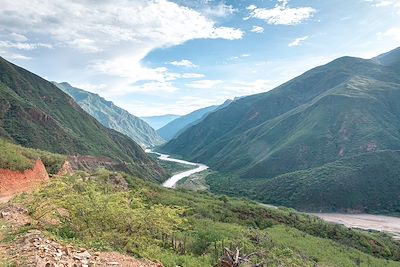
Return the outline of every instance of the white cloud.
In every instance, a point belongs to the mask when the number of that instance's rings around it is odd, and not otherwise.
[[[394,8],[395,12],[396,10],[399,15],[400,13],[400,2],[397,0],[365,0],[366,2],[370,2],[372,3],[374,7],[389,7]]]
[[[19,42],[1,41],[0,39],[0,48],[14,48],[20,50],[33,50],[42,47],[51,49],[53,46],[49,44],[39,43],[29,43]]]
[[[243,34],[241,30],[224,27],[216,27],[214,22],[208,19],[195,10],[164,0],[131,1],[127,0],[105,1],[66,1],[56,0],[52,1],[30,0],[22,0],[16,1],[0,0],[1,9],[0,14],[0,26],[14,29],[16,34],[22,34],[29,29],[34,32],[45,34],[76,49],[80,50],[81,46],[76,47],[76,43],[90,44],[90,48],[95,45],[99,51],[113,43],[128,41],[134,42],[141,41],[153,41],[159,45],[164,46],[180,44],[188,40],[200,38],[221,38],[231,40],[241,38]],[[83,50],[86,51],[87,45],[83,45]]]
[[[25,36],[21,34],[15,33],[11,33],[10,36],[14,41],[20,42],[24,42],[28,40],[29,39]]]
[[[257,9],[257,6],[253,5],[249,5],[249,6],[245,8],[248,10],[252,10]]]
[[[161,92],[164,93],[172,93],[177,92],[178,88],[174,86],[169,82],[147,82],[149,83],[144,83],[140,85],[135,85],[126,89],[130,92],[138,92],[148,94],[156,93],[157,94]]]
[[[214,87],[223,83],[223,81],[221,80],[201,80],[197,81],[193,81],[192,83],[186,84],[185,84],[187,87],[199,89],[210,89]]]
[[[173,103],[167,104],[159,102],[153,102],[152,105],[139,101],[132,101],[122,102],[118,103],[121,107],[138,116],[148,116],[170,114],[177,114],[184,115],[198,109],[213,105],[222,104],[226,100],[225,96],[221,96],[213,98],[207,97],[187,96],[177,97]]]
[[[0,50],[0,55],[8,60],[30,60],[33,58],[23,55],[14,53],[10,53],[3,51]]]
[[[77,72],[86,79],[94,81],[101,77],[98,83],[106,83],[109,88],[113,88],[112,93],[118,94],[132,90],[142,91],[146,90],[153,91],[156,87],[163,91],[171,91],[176,90],[167,82],[186,76],[170,73],[167,69],[159,68],[150,68],[142,66],[141,62],[144,57],[154,49],[175,46],[194,39],[219,39],[234,40],[243,38],[244,32],[237,28],[217,26],[213,18],[234,12],[231,6],[218,5],[219,9],[213,16],[206,16],[201,12],[167,0],[119,0],[111,1],[73,0],[69,1],[59,0],[46,1],[38,0],[20,0],[16,1],[0,0],[0,45],[4,50],[21,49],[27,50],[47,46],[43,43],[24,43],[29,37],[46,40],[51,46],[62,51],[67,49],[68,53],[79,59]],[[138,81],[148,81],[156,84],[135,85]],[[13,38],[2,39],[5,33],[13,33]]]
[[[74,48],[86,53],[94,53],[99,52],[104,50],[98,46],[97,46],[95,41],[87,38],[77,38],[79,39],[75,39],[70,42],[70,45],[74,47]]]
[[[185,73],[180,76],[183,78],[188,79],[203,78],[206,76],[204,74],[196,73]]]
[[[253,5],[248,7],[247,9],[250,10],[250,16],[244,19],[255,18],[263,20],[269,24],[280,25],[294,25],[299,24],[312,17],[316,11],[316,10],[310,7],[306,7],[290,8],[288,5],[288,1],[284,0],[278,0],[278,4],[276,4],[274,8],[270,9],[266,8],[259,8]]]
[[[287,45],[290,47],[300,46],[303,42],[309,38],[309,36],[303,36],[305,37],[296,38],[296,39]]]
[[[206,7],[201,10],[202,14],[213,17],[225,17],[237,12],[237,9],[233,8],[231,5],[227,5],[221,2],[221,3],[218,4],[213,6],[206,5]]]
[[[264,28],[260,26],[253,26],[251,30],[249,31],[256,33],[262,33],[264,32]]]
[[[233,82],[229,84],[222,87],[221,90],[223,90],[227,91],[231,94],[236,95],[249,95],[268,91],[272,89],[276,86],[276,84],[270,80],[258,79],[259,80],[251,81],[252,82],[239,81]]]
[[[169,82],[150,81],[142,83],[129,84],[121,82],[122,83],[117,83],[111,87],[106,84],[92,84],[88,83],[76,84],[76,87],[92,92],[96,93],[102,96],[107,98],[118,97],[126,95],[132,93],[138,93],[146,95],[159,95],[160,93],[164,93],[171,94],[179,90],[179,89]]]
[[[194,68],[198,67],[197,65],[193,64],[190,60],[184,59],[179,61],[174,61],[170,62],[170,64],[176,66],[181,67]]]
[[[378,37],[383,38],[390,38],[396,41],[396,42],[400,42],[400,28],[391,28],[386,31],[387,32],[379,33],[378,32]]]
[[[248,57],[251,55],[249,54],[242,54],[238,56],[235,56],[228,58],[229,61],[242,59],[243,58]]]

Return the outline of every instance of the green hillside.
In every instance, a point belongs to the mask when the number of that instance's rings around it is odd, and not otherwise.
[[[207,177],[207,181],[213,192],[237,196],[246,196],[264,203],[287,206],[306,211],[328,212],[337,211],[343,212],[390,213],[400,214],[400,201],[398,194],[400,187],[399,181],[400,165],[400,151],[380,151],[361,154],[356,156],[348,157],[314,168],[286,173],[270,179],[252,179],[240,178],[239,176],[214,173]]]
[[[253,266],[262,262],[269,263],[264,266],[302,266],[306,267],[323,266],[341,267],[364,266],[400,266],[400,245],[388,236],[382,233],[351,230],[339,225],[327,223],[316,217],[302,214],[290,209],[277,209],[265,208],[249,201],[225,197],[216,197],[211,195],[165,189],[154,184],[125,175],[100,170],[94,173],[78,173],[73,176],[53,179],[37,192],[16,198],[12,204],[27,208],[34,222],[21,228],[2,227],[0,233],[10,241],[31,229],[39,229],[52,238],[64,243],[97,250],[118,251],[160,262],[167,267],[184,266],[197,267],[214,266],[223,253],[224,246],[232,249],[241,248],[241,255],[253,254],[248,263],[240,266]],[[129,183],[126,188],[121,186],[123,180]],[[0,224],[5,224],[0,217]]]
[[[226,108],[209,115],[200,123],[192,127],[161,148],[167,152],[183,156],[193,161],[204,162],[227,177],[236,177],[247,180],[242,183],[213,181],[212,184],[224,184],[224,191],[237,192],[248,191],[245,195],[279,204],[288,204],[307,209],[340,209],[353,208],[366,209],[372,199],[369,195],[358,201],[356,205],[350,201],[351,194],[363,189],[353,186],[347,190],[351,192],[345,196],[349,201],[340,202],[337,206],[332,206],[328,200],[314,204],[301,198],[297,195],[291,196],[291,200],[284,200],[273,192],[283,175],[302,170],[309,172],[311,168],[313,173],[303,174],[303,179],[318,179],[322,176],[321,169],[314,169],[331,162],[365,153],[400,149],[400,74],[391,61],[390,65],[383,65],[375,60],[344,57],[323,66],[311,70],[269,92],[251,96],[237,100]],[[378,187],[381,179],[396,180],[400,173],[393,173],[387,169],[376,166],[379,170],[379,176],[370,177],[371,182]],[[390,201],[398,202],[398,197],[389,201],[387,199],[371,210],[396,210]],[[394,58],[393,53],[387,53],[384,57]],[[336,195],[343,193],[339,191],[332,191]],[[287,190],[283,186],[279,192]],[[265,187],[270,190],[260,190]]]
[[[133,173],[141,177],[151,177],[159,180],[163,175],[163,170],[152,160],[146,154],[138,145],[127,137],[115,131],[105,128],[76,104],[74,100],[51,83],[32,73],[8,62],[0,57],[0,137],[11,140],[16,143],[26,147],[41,149],[55,153],[72,155],[76,154],[98,156],[106,156],[115,160],[126,162]]]
[[[53,83],[59,88],[72,97],[84,110],[95,118],[104,126],[124,134],[129,137],[137,143],[145,147],[160,145],[164,142],[154,129],[144,121],[121,108],[108,101],[96,94],[88,92],[78,88],[73,87],[69,84],[64,82],[65,83]]]

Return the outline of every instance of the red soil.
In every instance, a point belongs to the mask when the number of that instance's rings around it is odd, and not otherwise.
[[[0,169],[0,202],[6,202],[14,196],[21,193],[30,191],[34,190],[37,186],[46,181],[49,180],[49,176],[41,160],[39,158],[35,163],[34,167],[23,172],[14,171],[5,169]]]

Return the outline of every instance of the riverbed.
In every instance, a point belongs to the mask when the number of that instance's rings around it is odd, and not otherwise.
[[[341,224],[347,227],[352,228],[357,228],[367,230],[373,230],[386,232],[392,234],[395,239],[400,240],[400,218],[396,217],[379,215],[363,214],[351,214],[329,213],[311,213],[311,215],[317,216],[326,221]]]

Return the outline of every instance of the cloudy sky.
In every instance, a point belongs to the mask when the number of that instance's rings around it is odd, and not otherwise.
[[[348,55],[368,58],[400,46],[400,0],[173,0],[0,0],[0,56],[5,58],[49,80],[61,82],[66,81],[77,87],[99,94],[136,115],[184,114],[204,106],[222,103],[225,99],[266,91],[311,68],[341,56]]]

